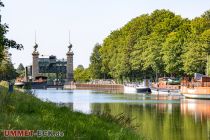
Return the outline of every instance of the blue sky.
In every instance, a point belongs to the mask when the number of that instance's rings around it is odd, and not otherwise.
[[[207,10],[210,9],[210,0],[143,0],[2,0],[6,6],[1,10],[2,18],[2,22],[8,23],[10,28],[7,37],[25,45],[23,51],[11,50],[13,63],[17,66],[21,62],[25,65],[30,65],[32,60],[31,54],[33,50],[35,29],[37,33],[37,42],[39,46],[38,50],[40,54],[47,55],[55,54],[59,58],[66,58],[66,55],[69,37],[68,38],[69,30],[71,31],[71,41],[73,45],[74,57],[74,67],[81,64],[88,68],[89,62],[89,58],[93,48],[96,43],[102,43],[104,38],[112,31],[123,26],[124,25],[133,18],[142,14],[150,13],[156,9],[168,9],[185,18],[193,18],[200,15]]]

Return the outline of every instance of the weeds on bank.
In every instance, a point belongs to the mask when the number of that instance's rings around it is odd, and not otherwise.
[[[52,130],[65,132],[63,137],[58,139],[97,139],[103,140],[110,139],[122,140],[137,139],[144,139],[135,133],[132,129],[136,129],[130,125],[132,120],[125,117],[123,114],[113,117],[107,114],[97,115],[87,115],[77,112],[70,111],[70,109],[66,107],[59,107],[52,103],[42,101],[33,96],[34,95],[24,93],[17,91],[11,94],[7,94],[7,88],[0,86],[0,125],[1,131],[7,129],[20,130]],[[45,137],[41,139],[57,139],[59,138],[51,138]],[[0,139],[3,138],[2,133],[0,135]],[[32,139],[37,139],[33,137]]]
[[[105,118],[107,121],[111,122],[115,122],[126,128],[128,128],[134,130],[134,131],[142,125],[140,124],[134,125],[133,126],[132,121],[135,120],[135,118],[131,118],[127,117],[124,113],[121,113],[115,116],[110,115],[112,114],[106,113],[102,113],[101,115],[98,111],[98,113],[94,113],[101,118]]]

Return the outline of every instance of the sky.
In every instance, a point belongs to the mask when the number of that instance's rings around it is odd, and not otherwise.
[[[74,68],[81,64],[85,67],[88,67],[89,63],[89,58],[96,43],[103,43],[103,41],[110,33],[112,31],[120,28],[132,19],[143,14],[152,12],[157,9],[168,9],[185,18],[191,19],[199,16],[210,9],[210,0],[2,0],[5,6],[1,11],[2,17],[2,23],[7,23],[9,26],[9,31],[6,36],[10,39],[13,39],[24,46],[24,50],[18,51],[14,49],[10,49],[12,56],[12,60],[16,68],[21,62],[26,66],[32,64],[32,57],[33,47],[35,43],[35,31],[36,33],[36,40],[39,46],[38,50],[40,54],[46,57],[50,55],[56,55],[58,59],[66,58],[66,54],[68,50],[67,46],[69,45],[69,30],[70,32],[70,40],[73,45],[74,57]]]

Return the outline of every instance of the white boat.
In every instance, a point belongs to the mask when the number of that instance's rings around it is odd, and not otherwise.
[[[188,93],[184,94],[185,93],[181,93],[187,98],[200,99],[210,99],[210,94],[197,94],[191,93],[193,94]]]
[[[152,88],[151,90],[152,94],[157,95],[166,95],[170,96],[168,95],[175,96],[180,96],[181,94],[180,95],[180,90],[176,90],[162,89]]]
[[[147,94],[151,93],[151,89],[147,87],[140,86],[136,85],[138,86],[126,85],[124,85],[124,93],[129,93],[133,94],[140,93],[149,93]]]
[[[150,94],[151,93],[151,89],[149,87],[149,82],[145,80],[144,79],[143,83],[139,84],[125,84],[124,87],[124,93],[133,94],[141,93]]]
[[[15,84],[13,85],[18,86],[23,86],[25,84],[22,82],[15,82]]]

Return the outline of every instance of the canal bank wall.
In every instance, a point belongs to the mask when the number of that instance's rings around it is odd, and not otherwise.
[[[123,90],[124,86],[123,88],[123,85],[119,84],[96,84],[80,83],[74,83],[70,84],[64,85],[64,89],[94,89],[99,90],[97,89],[104,90]]]

